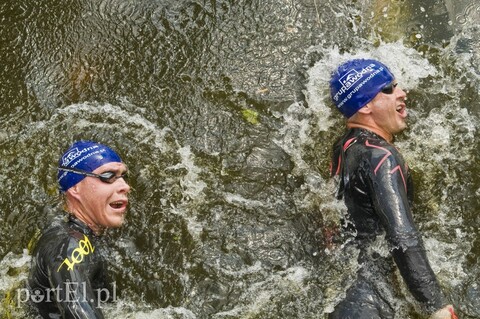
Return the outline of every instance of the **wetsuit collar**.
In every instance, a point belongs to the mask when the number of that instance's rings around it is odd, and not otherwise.
[[[358,128],[366,130],[372,132],[386,140],[387,142],[392,143],[393,143],[394,137],[393,135],[385,131],[368,125],[351,122],[347,122],[347,127],[350,129],[354,128]]]
[[[84,222],[77,218],[73,215],[69,213],[68,215],[68,219],[69,223],[73,224],[74,227],[78,229],[83,233],[89,235],[97,236],[93,230],[86,224]]]

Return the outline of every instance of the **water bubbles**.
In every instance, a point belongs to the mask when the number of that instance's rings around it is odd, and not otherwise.
[[[17,318],[25,317],[24,310],[24,305],[28,298],[26,298],[25,283],[28,276],[28,271],[30,266],[31,258],[26,249],[20,254],[16,254],[12,252],[9,252],[4,256],[0,262],[0,294],[2,297],[2,309],[0,309],[0,314],[4,314],[6,313],[12,315]]]
[[[463,11],[457,14],[455,18],[456,22],[460,25],[465,25],[471,23],[475,23],[476,20],[477,22],[480,15],[480,5],[473,1],[469,3],[463,2],[461,2],[453,6],[455,8],[451,10],[454,11]]]
[[[180,183],[183,188],[183,192],[187,198],[192,199],[201,199],[202,197],[203,191],[207,185],[198,177],[201,172],[201,168],[197,167],[194,162],[194,156],[191,151],[190,146],[186,146],[178,149],[181,159],[181,163],[176,164],[165,169],[170,170],[186,169],[187,174],[182,177]]]

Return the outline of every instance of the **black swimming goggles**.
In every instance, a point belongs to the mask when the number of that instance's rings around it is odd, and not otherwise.
[[[394,90],[398,84],[399,83],[390,82],[392,83],[388,84],[381,89],[381,92],[385,94],[392,94]]]
[[[125,180],[128,176],[127,172],[126,172],[121,175],[117,176],[115,172],[109,171],[99,174],[97,174],[79,169],[71,168],[61,166],[57,169],[64,171],[82,175],[86,176],[93,177],[100,179],[102,182],[110,184],[114,183],[117,179],[122,178]]]

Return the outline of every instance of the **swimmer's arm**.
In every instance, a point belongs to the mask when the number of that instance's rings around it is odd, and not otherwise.
[[[376,165],[371,184],[374,201],[375,210],[378,214],[387,233],[387,237],[392,246],[391,253],[408,287],[415,299],[425,304],[428,311],[434,311],[444,306],[443,295],[435,275],[430,266],[421,237],[414,223],[407,195],[407,172],[402,159],[392,149],[392,155],[380,166]]]
[[[97,303],[97,296],[92,288],[88,274],[89,268],[88,258],[82,262],[75,265],[69,269],[62,264],[64,260],[53,262],[49,268],[50,286],[56,288],[55,295],[57,305],[62,315],[62,318],[87,319],[103,319],[104,317],[100,309],[96,307]]]

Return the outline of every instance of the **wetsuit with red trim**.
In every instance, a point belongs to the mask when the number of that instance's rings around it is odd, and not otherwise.
[[[38,311],[42,318],[87,318],[91,319],[104,318],[99,306],[101,301],[106,301],[107,296],[112,296],[111,291],[106,288],[108,284],[106,266],[101,253],[101,238],[96,236],[84,223],[70,215],[69,220],[55,225],[46,230],[40,238],[32,254],[32,265],[28,283],[31,303]]]
[[[382,281],[394,286],[394,279],[390,278],[396,264],[407,286],[414,298],[425,306],[426,310],[431,313],[446,305],[443,294],[427,258],[421,236],[414,223],[411,210],[413,195],[413,185],[408,168],[398,150],[384,139],[372,132],[359,128],[352,128],[335,144],[332,162],[332,175],[339,175],[338,199],[344,198],[348,213],[345,222],[345,227],[353,231],[355,238],[354,242],[360,250],[359,260],[360,268],[356,282],[347,290],[346,297],[335,309],[330,318],[354,319],[393,318],[396,309],[385,296],[385,286]],[[377,237],[384,234],[389,244],[390,256],[382,256],[371,248]]]

